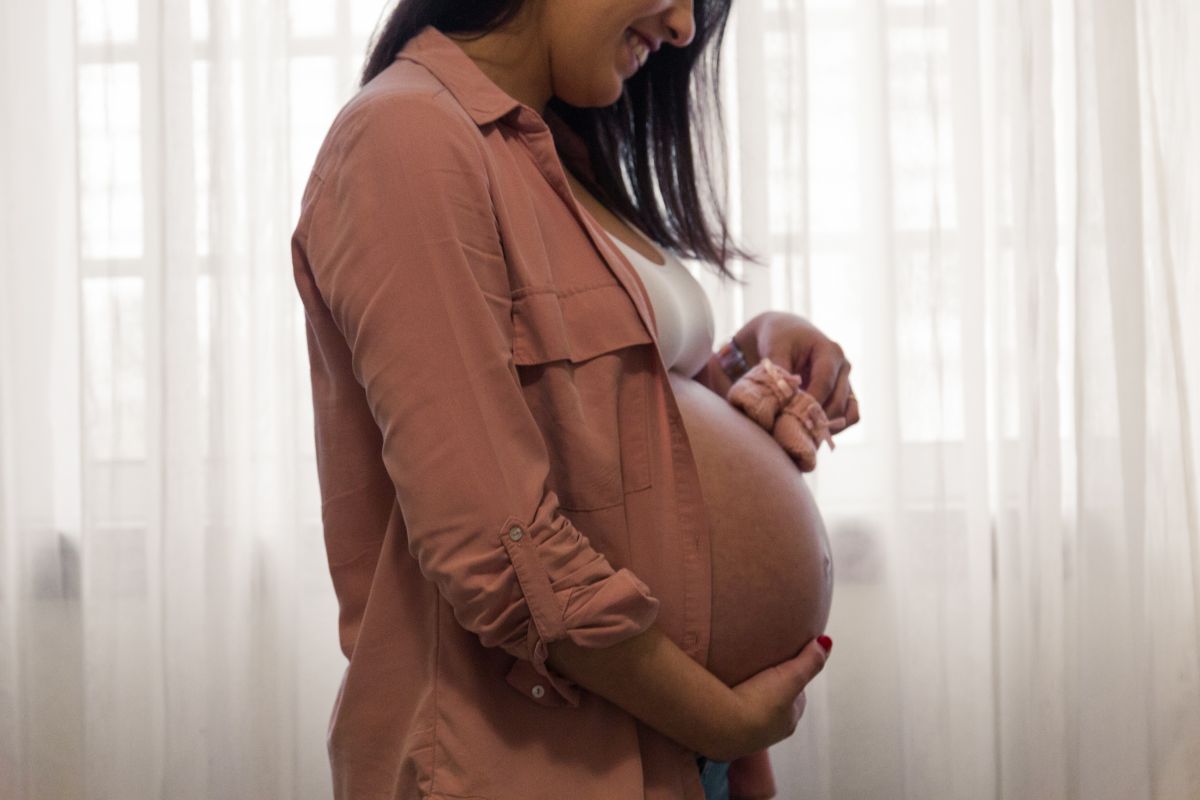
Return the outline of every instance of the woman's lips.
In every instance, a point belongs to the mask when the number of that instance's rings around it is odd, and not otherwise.
[[[631,73],[642,67],[648,58],[652,49],[649,42],[640,34],[630,28],[625,31],[625,47],[628,57]]]

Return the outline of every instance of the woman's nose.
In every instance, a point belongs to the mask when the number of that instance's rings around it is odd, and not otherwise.
[[[673,5],[664,18],[664,26],[666,30],[663,42],[678,47],[685,47],[694,39],[695,27],[693,12],[693,0],[682,0]]]

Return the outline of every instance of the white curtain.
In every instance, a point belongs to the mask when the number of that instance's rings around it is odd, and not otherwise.
[[[1013,0],[884,2],[736,2],[730,126],[737,141],[733,195],[748,241],[770,257],[770,269],[750,269],[750,290],[723,298],[727,333],[747,314],[771,306],[807,315],[847,349],[863,418],[820,463],[812,479],[835,552],[834,653],[797,735],[772,750],[783,798],[1062,798],[1131,800],[1200,798],[1200,532],[1197,521],[1197,387],[1200,374],[1200,170],[1200,56],[1200,5],[1180,0]]]
[[[1179,800],[1200,797],[1200,525],[1197,508],[1200,263],[1200,54],[1200,6],[1183,0],[743,0],[734,3],[724,60],[731,213],[739,238],[770,263],[743,269],[748,288],[725,287],[695,264],[716,308],[719,338],[767,307],[806,315],[846,348],[863,417],[809,477],[835,547],[834,654],[795,736],[772,749],[781,798]],[[383,0],[0,1],[0,247],[5,254],[0,300],[0,798],[329,798],[324,731],[343,664],[322,541],[302,312],[293,287],[288,243],[311,158],[335,111],[349,95]]]

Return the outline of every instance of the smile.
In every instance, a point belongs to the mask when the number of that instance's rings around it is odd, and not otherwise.
[[[650,54],[651,50],[649,43],[639,34],[631,29],[627,29],[625,33],[625,41],[632,59],[636,64],[639,69],[644,65]]]

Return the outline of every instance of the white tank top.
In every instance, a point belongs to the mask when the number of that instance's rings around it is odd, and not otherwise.
[[[639,253],[616,237],[609,235],[638,272],[650,298],[657,325],[659,349],[664,363],[669,370],[691,377],[697,373],[713,355],[714,317],[708,297],[702,286],[675,255],[660,248],[644,236],[641,237],[664,258],[665,264],[659,265]]]

